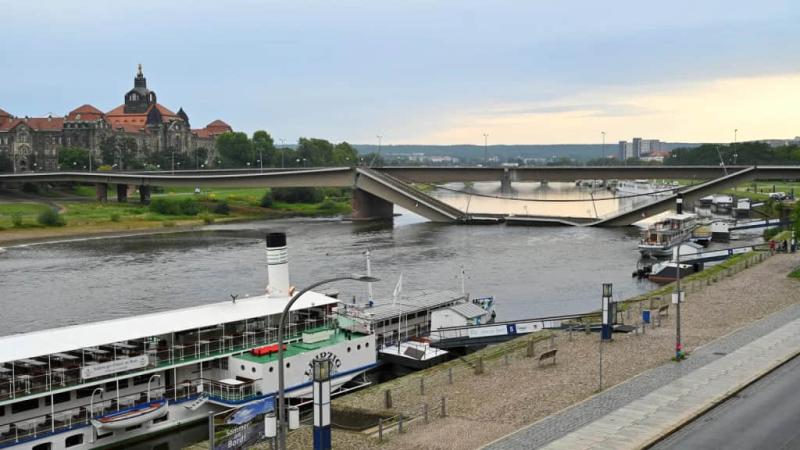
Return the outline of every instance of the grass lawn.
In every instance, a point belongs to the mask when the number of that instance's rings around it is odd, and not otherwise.
[[[7,204],[0,204],[0,227],[5,228],[9,228],[13,226],[13,217],[17,214],[22,220],[23,227],[30,226],[37,226],[36,219],[40,213],[49,208],[48,205],[40,203],[9,203]]]

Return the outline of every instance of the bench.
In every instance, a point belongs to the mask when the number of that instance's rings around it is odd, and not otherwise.
[[[539,356],[538,363],[541,367],[542,361],[549,359],[552,359],[552,363],[556,365],[556,359],[557,349],[553,349],[543,353]]]
[[[669,317],[669,312],[668,314],[669,308],[669,304],[668,304],[661,306],[658,310],[658,315],[659,317],[663,317],[664,316]]]

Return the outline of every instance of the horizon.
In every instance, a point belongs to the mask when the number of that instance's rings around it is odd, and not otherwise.
[[[800,63],[784,55],[799,39],[800,6],[788,1],[749,2],[678,2],[667,5],[645,5],[629,0],[603,5],[573,1],[557,5],[535,5],[507,0],[490,6],[474,0],[453,5],[412,2],[402,5],[353,1],[335,5],[312,1],[289,5],[278,3],[252,4],[243,0],[224,5],[206,1],[184,4],[142,4],[133,1],[72,4],[51,1],[3,6],[11,18],[0,56],[14,67],[0,77],[0,108],[19,117],[62,116],[80,105],[90,104],[106,112],[122,103],[139,63],[162,104],[174,111],[183,106],[196,129],[218,118],[249,134],[263,128],[278,141],[295,142],[302,136],[374,146],[382,135],[382,145],[483,145],[486,132],[489,145],[598,145],[605,130],[607,146],[636,136],[668,142],[731,143],[738,128],[738,140],[789,139],[798,135],[796,106],[800,101]],[[32,35],[30,29],[46,30]]]

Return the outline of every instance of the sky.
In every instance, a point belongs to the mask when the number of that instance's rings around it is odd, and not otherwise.
[[[0,47],[0,108],[18,116],[62,115],[87,102],[106,112],[122,103],[125,92],[132,87],[137,63],[142,63],[149,87],[157,92],[159,102],[176,111],[183,106],[195,129],[220,118],[239,131],[267,130],[278,142],[311,137],[362,144],[401,144],[483,144],[486,133],[490,144],[600,143],[605,130],[607,143],[639,137],[678,142],[730,142],[738,128],[738,140],[800,136],[800,1],[676,0],[665,2],[596,0],[524,1],[302,1],[83,1],[43,0],[28,2],[0,0],[0,10],[4,16]]]

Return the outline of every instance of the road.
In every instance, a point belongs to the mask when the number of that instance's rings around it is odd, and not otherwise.
[[[797,374],[800,369],[800,357],[796,357],[773,372],[689,424],[665,440],[650,448],[659,450],[674,449],[792,449],[800,448],[800,378]]]

